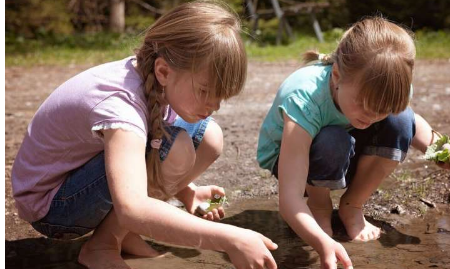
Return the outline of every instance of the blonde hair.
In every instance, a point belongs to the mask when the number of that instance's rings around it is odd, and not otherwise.
[[[361,88],[357,98],[362,102],[364,109],[381,114],[398,114],[407,108],[410,100],[412,76],[416,52],[412,32],[405,29],[381,17],[368,17],[356,23],[345,32],[335,52],[321,57],[321,62],[328,65],[336,63],[342,80],[355,82]],[[316,51],[307,51],[303,56],[303,61],[307,63],[319,59],[320,54]]]
[[[227,99],[240,93],[244,86],[247,70],[247,59],[244,45],[240,37],[241,29],[241,24],[236,14],[225,4],[216,2],[192,2],[179,5],[158,19],[147,31],[143,43],[136,51],[137,69],[142,77],[150,113],[149,128],[152,139],[161,139],[166,133],[164,128],[163,115],[164,102],[163,95],[164,90],[155,77],[154,70],[155,60],[159,57],[163,58],[174,70],[197,72],[201,68],[207,68],[209,78],[208,83],[209,95],[222,100]],[[152,148],[148,155],[147,166],[152,169],[148,179],[148,188],[159,188],[164,194],[168,194],[162,182],[159,151]]]

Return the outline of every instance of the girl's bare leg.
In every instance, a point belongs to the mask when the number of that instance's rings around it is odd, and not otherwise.
[[[194,149],[191,138],[186,132],[181,132],[175,141],[166,159],[162,164],[162,171],[165,182],[174,195],[185,187],[207,169],[219,156],[222,151],[223,141],[223,135],[219,126],[214,122],[210,122],[205,132],[204,137],[196,152]],[[140,236],[120,227],[113,208],[103,221],[96,229],[90,239],[83,245],[79,255],[78,262],[91,269],[110,268],[128,269],[130,268],[124,261],[120,255],[121,251],[131,254],[148,257],[155,257],[160,255],[157,251],[150,247]],[[157,192],[155,196],[159,196]]]
[[[374,192],[384,179],[392,173],[400,162],[376,156],[369,156],[365,155],[360,158],[355,175],[349,187],[340,200],[339,215],[346,229],[347,233],[351,239],[359,241],[366,241],[379,239],[380,233],[380,228],[376,227],[365,220],[362,208],[363,204],[369,199],[370,195]]]
[[[326,233],[331,237],[333,233],[331,223],[333,207],[331,198],[330,197],[330,189],[322,187],[315,187],[310,185],[306,185],[306,190],[308,197],[307,204],[311,211],[316,221],[319,225],[324,231]]]
[[[125,236],[125,237],[122,242],[122,252],[123,252],[134,255],[139,256],[151,258],[162,256],[159,252],[150,247],[148,243],[147,243],[137,234],[130,232]]]
[[[213,121],[210,121],[207,127],[202,141],[196,151],[194,148],[190,136],[185,132],[181,132],[178,136],[168,155],[166,160],[162,163],[162,170],[164,179],[166,186],[170,186],[170,193],[174,195],[186,187],[207,169],[221,154],[223,146],[223,134],[219,125]]]
[[[91,269],[104,268],[113,268],[128,269],[130,268],[124,261],[121,256],[121,251],[134,255],[149,257],[155,257],[160,255],[157,251],[152,248],[138,235],[130,232],[120,227],[113,207],[99,226],[95,230],[93,234],[89,239],[82,247],[78,259],[79,263]]]
[[[185,177],[180,183],[178,187],[179,191],[187,186],[204,172],[210,165],[215,162],[222,152],[223,146],[223,135],[222,130],[218,124],[214,121],[210,121],[207,127],[202,141],[196,151],[196,160],[194,165]]]
[[[95,230],[93,234],[89,239],[82,247],[78,258],[78,262],[90,269],[112,268],[123,269],[129,269],[130,267],[125,263],[120,254],[121,252],[121,242],[128,233],[127,230],[120,228],[115,212],[113,207],[102,222]]]

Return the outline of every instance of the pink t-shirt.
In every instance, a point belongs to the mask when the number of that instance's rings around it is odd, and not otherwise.
[[[96,131],[104,129],[119,128],[134,132],[146,141],[148,130],[148,114],[147,103],[142,85],[142,80],[132,64],[134,57],[130,57],[123,60],[104,64],[87,70],[68,80],[54,91],[45,101],[38,110],[30,123],[26,134],[15,160],[12,172],[12,184],[14,196],[20,217],[30,222],[39,220],[47,214],[52,200],[70,171],[79,167],[104,150],[104,142]],[[172,123],[177,114],[169,108],[165,112],[171,117],[166,120]]]

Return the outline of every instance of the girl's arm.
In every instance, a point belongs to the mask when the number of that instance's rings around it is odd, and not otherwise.
[[[306,198],[304,198],[305,188],[309,166],[309,153],[312,140],[311,136],[301,127],[284,114],[284,127],[280,153],[279,166],[279,199],[280,213],[294,231],[320,254],[322,266],[328,268],[335,268],[337,259],[344,263],[345,268],[349,268],[352,264],[344,248],[327,235],[320,227],[315,220],[309,208],[306,203]]]
[[[428,123],[425,119],[418,114],[415,114],[415,118],[416,132],[412,142],[412,146],[417,149],[425,153],[427,146],[428,146],[435,142],[438,138],[435,134],[433,134],[431,126]]]
[[[417,149],[423,152],[424,154],[426,151],[428,146],[437,141],[439,138],[432,130],[431,126],[428,123],[423,117],[418,114],[415,114],[415,116],[416,132],[412,142],[412,146]],[[448,163],[439,163],[438,166],[445,169],[450,169],[450,164]]]
[[[226,251],[235,265],[244,266],[254,266],[262,269],[264,265],[270,268],[276,268],[275,261],[267,248],[275,249],[276,245],[269,239],[255,232],[229,225],[207,221],[197,217],[157,199],[152,198],[147,196],[147,178],[145,158],[145,142],[134,133],[116,129],[104,130],[105,146],[105,159],[108,184],[113,202],[114,208],[117,213],[120,226],[135,233],[147,236],[163,242],[211,250]]]

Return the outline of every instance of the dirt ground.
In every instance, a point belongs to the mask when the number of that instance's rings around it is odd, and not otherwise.
[[[277,181],[266,171],[259,169],[255,158],[259,127],[270,106],[279,85],[290,73],[300,66],[298,62],[274,63],[250,62],[246,91],[240,96],[224,104],[219,112],[214,116],[223,129],[225,142],[223,154],[209,170],[197,180],[198,184],[215,184],[225,187],[230,199],[277,196]],[[8,244],[20,239],[42,237],[29,224],[18,218],[12,195],[10,176],[11,168],[29,122],[39,106],[50,93],[61,83],[89,66],[39,66],[30,68],[14,67],[6,67],[6,86],[5,99],[6,108],[5,121],[6,127],[5,152],[5,236],[8,252]],[[368,215],[396,222],[389,217],[392,213],[409,214],[421,217],[427,209],[433,207],[432,203],[439,204],[450,204],[450,172],[440,170],[434,165],[419,159],[423,155],[415,150],[411,150],[407,160],[399,166],[395,173],[373,196],[366,207]],[[450,115],[449,111],[450,97],[450,61],[443,60],[439,61],[418,61],[415,70],[413,109],[426,118],[433,127],[443,133],[450,134]],[[428,204],[419,198],[424,198],[432,204]]]

